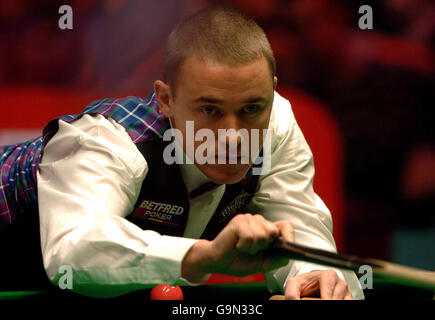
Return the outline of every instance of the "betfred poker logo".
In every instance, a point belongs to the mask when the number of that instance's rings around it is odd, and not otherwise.
[[[176,224],[174,220],[175,216],[178,216],[184,213],[184,208],[181,206],[170,204],[158,202],[147,200],[143,200],[133,214],[146,217],[151,220],[158,222],[172,224]]]

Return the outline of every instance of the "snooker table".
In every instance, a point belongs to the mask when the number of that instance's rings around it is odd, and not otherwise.
[[[246,301],[267,302],[273,295],[268,291],[264,282],[254,282],[252,283],[240,283],[208,284],[194,287],[186,286],[182,287],[185,302],[195,301],[205,302],[225,300],[226,301]],[[41,290],[36,289],[28,290],[18,290],[0,291],[0,301],[9,300],[69,300],[109,300],[123,301],[132,300],[149,300],[150,289],[140,290],[129,293],[118,297],[101,299],[91,298],[77,294],[67,289],[62,290],[52,285],[52,288]],[[433,300],[435,293],[431,291],[404,286],[390,283],[380,279],[373,279],[373,289],[365,289],[364,293],[367,301],[396,299],[403,300]]]

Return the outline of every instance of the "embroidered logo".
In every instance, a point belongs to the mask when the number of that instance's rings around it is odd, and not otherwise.
[[[250,199],[252,196],[249,192],[245,191],[243,191],[243,192],[231,201],[220,213],[221,221],[224,221],[230,217],[231,217],[240,209],[247,204]]]
[[[173,225],[178,225],[177,216],[183,215],[184,209],[182,206],[157,202],[148,200],[143,200],[135,211],[134,214],[137,216],[142,216],[148,218],[148,219],[156,222],[165,223]]]

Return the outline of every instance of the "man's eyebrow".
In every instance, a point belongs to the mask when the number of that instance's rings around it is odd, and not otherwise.
[[[200,97],[194,100],[194,102],[210,103],[215,104],[219,104],[223,103],[223,101],[217,98],[212,97],[200,96]],[[267,101],[268,100],[264,98],[259,96],[257,97],[251,97],[246,99],[241,102],[245,103],[262,103]]]
[[[203,102],[207,103],[218,104],[223,103],[223,101],[216,98],[210,97],[200,96],[200,97],[194,100],[194,102]]]
[[[262,103],[267,101],[267,99],[262,97],[253,97],[249,98],[243,101],[243,103]]]

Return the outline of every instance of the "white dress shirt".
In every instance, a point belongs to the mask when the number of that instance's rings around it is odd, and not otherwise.
[[[62,274],[58,269],[63,265],[69,265],[73,271],[73,291],[92,296],[114,296],[160,284],[187,284],[181,277],[181,264],[183,257],[202,233],[224,194],[225,184],[190,201],[189,215],[183,237],[164,236],[150,230],[144,230],[124,218],[132,212],[148,170],[146,161],[122,126],[100,115],[86,115],[70,123],[59,121],[59,130],[47,144],[44,150],[37,175],[41,240],[44,267],[50,280],[56,285]],[[337,251],[332,234],[332,222],[330,212],[313,190],[314,167],[312,154],[296,122],[289,102],[276,93],[269,127],[272,131],[271,168],[268,173],[259,177],[259,188],[247,207],[251,213],[259,213],[270,221],[287,220],[293,223],[295,230],[295,242],[332,251]],[[287,266],[266,274],[267,286],[273,292],[282,291],[287,279],[306,272],[329,268],[299,261],[290,261]],[[210,180],[193,164],[181,164],[181,173],[188,192]],[[364,297],[359,283],[354,272],[336,270],[339,276],[346,280],[354,298],[360,299]]]

